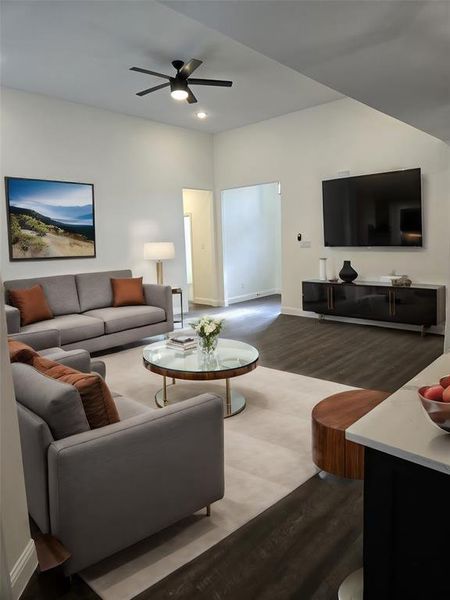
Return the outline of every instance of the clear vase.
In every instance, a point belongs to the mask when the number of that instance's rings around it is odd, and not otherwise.
[[[203,337],[199,336],[198,339],[198,346],[201,353],[205,358],[212,358],[215,356],[218,342],[218,335],[214,336]]]

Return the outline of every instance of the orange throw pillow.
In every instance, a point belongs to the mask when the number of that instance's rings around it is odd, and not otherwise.
[[[143,280],[142,276],[137,278],[111,278],[111,282],[113,294],[113,306],[116,307],[134,305],[141,305],[145,304],[143,284]]]
[[[33,358],[39,354],[34,350],[34,349],[27,345],[21,342],[13,340],[8,339],[8,343],[10,358],[10,362],[19,362],[23,363],[32,364]]]
[[[45,375],[59,381],[73,385],[77,390],[80,395],[87,420],[91,429],[99,428],[120,421],[119,415],[115,404],[108,387],[102,378],[98,375],[94,373],[84,373],[37,355],[33,359],[32,366]]]
[[[26,289],[15,289],[9,290],[9,300],[12,305],[20,310],[21,324],[23,326],[36,322],[53,318],[53,314],[48,304],[45,294],[41,285],[38,284]]]

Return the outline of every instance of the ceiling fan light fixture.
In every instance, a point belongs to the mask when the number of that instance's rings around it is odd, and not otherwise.
[[[172,90],[171,93],[172,98],[179,101],[184,100],[188,97],[188,94],[186,90]]]
[[[133,66],[130,70],[166,80],[166,82],[140,91],[135,94],[139,97],[143,97],[153,92],[170,87],[170,91],[172,98],[178,101],[187,101],[188,104],[194,104],[198,102],[196,97],[191,88],[191,84],[195,86],[231,87],[233,82],[224,80],[196,78],[191,76],[194,72],[203,62],[198,59],[191,59],[186,63],[180,60],[175,60],[171,62],[176,71],[175,77],[144,68]],[[200,119],[205,119],[208,115],[203,111],[199,111],[196,116]]]
[[[179,101],[187,99],[188,95],[187,85],[185,81],[181,81],[176,79],[171,83],[171,94],[172,98]]]

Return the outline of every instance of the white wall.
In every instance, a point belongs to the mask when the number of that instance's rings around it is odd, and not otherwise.
[[[8,592],[14,599],[19,597],[37,565],[36,555],[33,541],[30,536],[19,434],[18,421],[7,342],[6,325],[3,298],[0,302],[0,440],[0,457],[0,504],[1,508],[0,531],[0,551],[2,555],[2,571],[7,571],[8,581],[3,581],[1,585],[1,598],[8,598]],[[6,574],[2,572],[2,580]]]
[[[215,135],[215,179],[217,194],[224,189],[266,181],[280,180],[282,193],[283,270],[282,297],[284,311],[301,314],[301,280],[318,276],[319,257],[327,255],[338,273],[344,259],[350,259],[362,279],[376,278],[395,269],[397,273],[408,273],[416,282],[449,283],[449,220],[448,185],[446,175],[449,152],[448,146],[439,140],[351,99],[345,99]],[[321,183],[323,179],[334,177],[340,172],[349,171],[353,175],[415,167],[421,167],[423,175],[424,227],[425,248],[414,250],[390,249],[325,249],[323,245]],[[297,240],[297,232],[303,233],[303,240],[311,241],[311,248],[301,248]]]
[[[192,254],[194,302],[215,306],[219,304],[217,292],[217,277],[215,244],[214,235],[214,201],[212,191],[185,189],[183,193],[183,200],[184,212],[191,215],[192,239]]]
[[[226,190],[222,192],[222,220],[223,266],[225,302],[231,303],[280,292],[281,286],[281,214],[280,197],[278,193],[278,183],[267,184]]]
[[[11,176],[75,181],[95,183],[97,258],[14,263],[9,263],[8,256],[3,190],[1,201],[1,267],[4,279],[41,275],[101,270],[128,267],[149,281],[156,280],[154,264],[143,261],[143,244],[147,241],[175,241],[177,259],[164,263],[165,283],[185,284],[182,187],[213,188],[212,136],[39,95],[2,89],[2,111],[1,170],[3,176]]]

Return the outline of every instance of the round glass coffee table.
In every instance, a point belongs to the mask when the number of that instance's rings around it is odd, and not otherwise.
[[[153,343],[143,348],[143,358],[144,366],[149,370],[163,376],[163,387],[155,395],[156,402],[159,407],[188,398],[192,396],[188,389],[181,393],[175,383],[177,379],[185,380],[206,381],[225,379],[224,418],[229,417],[242,411],[245,407],[246,401],[243,395],[231,389],[230,379],[247,373],[256,368],[259,358],[259,354],[256,348],[243,342],[225,339],[219,339],[215,356],[210,358],[205,358],[197,348],[186,352],[167,347],[165,341]],[[172,385],[167,385],[167,378],[172,378]]]

